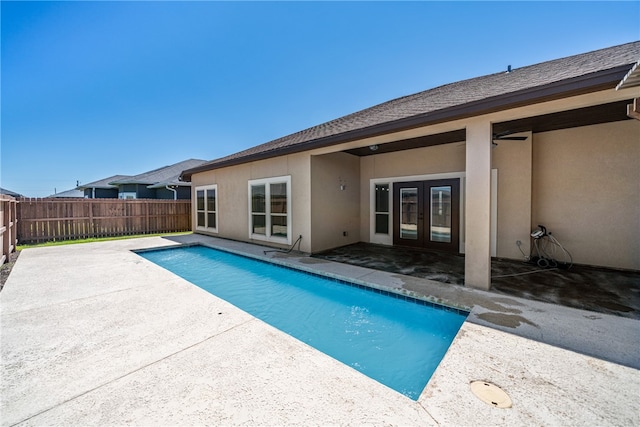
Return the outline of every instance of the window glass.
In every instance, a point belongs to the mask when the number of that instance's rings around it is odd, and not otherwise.
[[[442,186],[438,187],[431,187],[431,200],[430,237],[431,241],[440,242],[451,242],[452,235],[451,220],[451,193],[452,191],[451,186]]]
[[[200,211],[204,210],[205,203],[204,200],[204,194],[205,194],[204,190],[199,190],[196,192],[197,204],[197,210]]]
[[[387,214],[376,214],[375,217],[375,232],[379,234],[389,234],[389,215]]]
[[[208,212],[207,215],[207,227],[210,228],[216,228],[216,213],[214,212]]]
[[[266,235],[266,215],[265,215],[256,214],[252,215],[252,234]]]
[[[389,184],[375,184],[375,211],[379,213],[389,212]]]
[[[277,183],[270,185],[270,193],[271,213],[286,213],[287,205],[287,187],[286,183]]]
[[[266,200],[265,185],[255,185],[251,186],[252,198],[252,212],[257,213],[266,213]]]
[[[418,192],[418,188],[400,188],[400,238],[414,240],[418,240],[418,208],[417,204]]]
[[[215,212],[216,210],[216,190],[214,189],[208,189],[206,195],[207,193],[207,211],[211,212]]]
[[[287,237],[287,217],[283,215],[282,216],[271,216],[271,235],[281,237]]]

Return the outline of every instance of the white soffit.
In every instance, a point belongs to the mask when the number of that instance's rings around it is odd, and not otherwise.
[[[640,59],[631,69],[620,82],[616,87],[616,90],[628,88],[633,87],[640,86]]]

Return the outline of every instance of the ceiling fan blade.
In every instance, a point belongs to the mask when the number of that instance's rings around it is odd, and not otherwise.
[[[525,136],[515,136],[513,137],[504,136],[500,137],[495,137],[494,140],[504,140],[523,141],[529,138]]]
[[[514,133],[516,133],[510,130],[506,130],[508,131],[498,132],[500,133],[494,133],[493,136],[494,139],[501,139],[501,138],[509,135]]]
[[[502,132],[493,134],[493,139],[494,141],[499,140],[504,140],[523,141],[525,140],[529,137],[525,136],[508,136],[519,132],[515,131],[508,130]]]

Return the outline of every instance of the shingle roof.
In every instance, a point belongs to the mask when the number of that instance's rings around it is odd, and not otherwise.
[[[47,198],[84,198],[84,192],[80,190],[74,189],[69,190],[60,192],[47,196]]]
[[[550,96],[553,91],[560,93],[560,88],[554,89],[554,85],[564,84],[563,91],[578,90],[581,79],[594,77],[612,69],[610,79],[614,81],[612,88],[640,57],[640,41],[621,45],[514,69],[510,72],[502,72],[452,83],[389,101],[242,151],[225,157],[213,160],[191,170],[185,170],[181,178],[188,180],[193,173],[260,158],[266,158],[289,152],[301,151],[319,146],[331,145],[364,137],[423,125],[463,117],[464,108],[466,116],[513,107],[516,101],[523,103],[526,97],[531,102]],[[603,77],[590,84],[610,83]],[[517,95],[522,99],[516,100]]]
[[[89,188],[93,188],[110,189],[117,188],[117,186],[111,185],[108,183],[129,178],[132,176],[124,175],[115,175],[101,180],[100,180],[78,186],[77,189],[82,190]]]
[[[0,194],[1,194],[13,197],[24,197],[20,194],[3,188],[0,188]]]
[[[166,166],[137,175],[109,182],[111,185],[135,184],[150,185],[167,182],[167,183],[178,182],[178,178],[183,170],[199,166],[206,162],[205,160],[195,159],[190,159],[168,166]],[[179,185],[185,185],[185,182],[180,182]]]

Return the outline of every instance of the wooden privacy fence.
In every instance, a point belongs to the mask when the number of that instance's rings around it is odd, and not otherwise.
[[[0,265],[1,265],[8,261],[9,254],[14,251],[17,243],[17,208],[16,210],[17,201],[12,197],[0,194],[0,244],[1,248]]]
[[[18,241],[22,244],[31,244],[49,241],[70,240],[143,234],[178,232],[191,230],[191,200],[119,199],[46,199],[20,198],[18,205]]]

